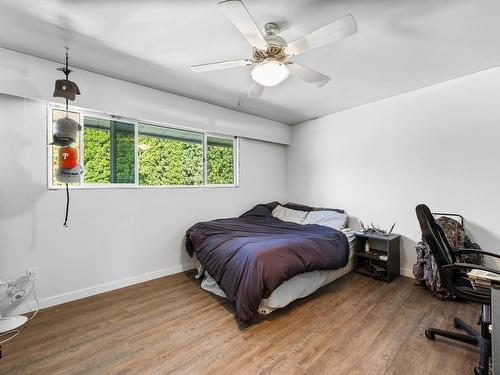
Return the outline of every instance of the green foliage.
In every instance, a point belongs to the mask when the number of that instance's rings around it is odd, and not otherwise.
[[[148,136],[139,136],[139,179],[140,185],[198,185],[202,184],[202,144],[186,142],[170,139]]]
[[[134,166],[135,158],[135,149],[134,134],[118,133],[116,139],[116,183],[134,183],[135,179],[135,170]]]
[[[229,147],[209,144],[207,152],[207,176],[209,184],[233,184],[233,148]]]
[[[85,169],[84,178],[85,183],[110,183],[110,136],[108,131],[99,130],[90,128],[84,128],[84,165]]]
[[[203,181],[203,154],[202,143],[190,142],[167,138],[162,138],[153,136],[139,135],[139,184],[152,186],[171,185],[201,185]],[[110,161],[110,132],[105,130],[86,127],[84,131],[84,149],[85,183],[110,183],[112,179]],[[233,147],[209,143],[207,153],[207,176],[209,184],[234,184],[233,169]],[[116,140],[116,183],[134,183],[135,173],[134,167],[135,157],[135,151],[134,134],[118,132]]]
[[[84,161],[85,171],[84,178],[86,183],[107,183],[112,182],[110,155],[111,150],[110,141],[110,132],[105,130],[93,129],[88,127],[84,129]],[[134,148],[134,134],[118,133],[116,137],[116,183],[134,183],[135,172],[134,169],[134,161],[135,157]]]

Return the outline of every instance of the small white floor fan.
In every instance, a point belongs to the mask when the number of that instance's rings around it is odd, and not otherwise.
[[[0,281],[0,345],[12,339],[20,333],[19,328],[34,317],[38,311],[38,301],[36,296],[35,287],[36,279],[30,275],[23,275],[4,281]],[[26,311],[35,311],[29,318],[23,315],[16,314],[16,311],[22,307]],[[1,348],[0,350],[0,359],[1,357]]]

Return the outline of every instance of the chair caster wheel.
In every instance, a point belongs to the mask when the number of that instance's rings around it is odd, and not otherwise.
[[[429,340],[433,340],[435,339],[435,335],[434,332],[433,332],[428,329],[426,330],[425,331],[425,335]]]

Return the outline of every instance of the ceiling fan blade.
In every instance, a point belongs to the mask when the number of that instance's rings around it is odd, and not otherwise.
[[[230,68],[241,66],[250,65],[254,62],[249,59],[241,59],[239,60],[234,60],[218,62],[191,66],[190,69],[194,72],[200,73],[201,72],[205,72]]]
[[[296,63],[292,62],[287,64],[291,74],[292,75],[305,81],[306,82],[316,85],[317,87],[321,87],[330,81],[331,77],[323,74],[312,69]]]
[[[353,34],[357,32],[357,25],[352,15],[349,14],[332,22],[288,44],[285,51],[289,55],[297,55],[306,51],[331,43],[342,38]]]
[[[255,82],[253,82],[252,86],[248,94],[248,97],[258,97],[262,95],[264,88],[265,87]]]
[[[244,4],[238,0],[226,0],[219,2],[219,5],[233,24],[244,36],[251,45],[252,46],[262,50],[267,50],[267,43],[261,33]]]

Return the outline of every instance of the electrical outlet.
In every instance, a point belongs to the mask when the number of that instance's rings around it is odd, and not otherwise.
[[[34,279],[38,279],[38,268],[36,267],[31,267],[26,270],[26,274],[34,278]]]

